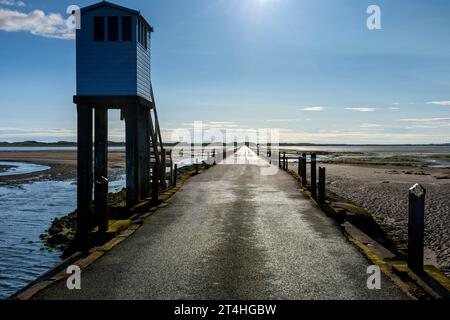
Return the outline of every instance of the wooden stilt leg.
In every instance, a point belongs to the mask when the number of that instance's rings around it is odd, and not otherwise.
[[[150,190],[150,138],[149,131],[150,111],[147,107],[143,106],[139,106],[138,121],[138,139],[139,149],[138,153],[140,165],[139,179],[140,189],[140,199],[142,200],[148,198]]]
[[[101,107],[95,107],[95,155],[94,159],[95,163],[95,189],[94,187],[95,195],[95,223],[99,228],[99,232],[106,232],[108,228],[108,174],[107,170],[108,166],[108,143],[107,108]]]
[[[130,105],[125,108],[126,134],[126,179],[127,195],[126,199],[128,209],[134,206],[138,203],[139,197],[139,170],[138,147],[138,105]]]
[[[76,247],[87,249],[89,245],[89,232],[92,227],[91,223],[92,215],[92,182],[93,178],[92,165],[92,110],[91,106],[78,104],[77,109],[78,116],[77,123],[77,131],[78,143],[77,147],[78,151],[77,162],[77,174],[78,178],[77,189],[77,228],[75,240]]]

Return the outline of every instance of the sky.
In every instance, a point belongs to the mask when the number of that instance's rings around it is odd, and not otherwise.
[[[450,2],[446,0],[414,1],[406,0],[174,0],[115,0],[114,3],[139,10],[155,29],[152,41],[152,81],[165,142],[172,140],[175,129],[190,129],[195,121],[202,121],[205,128],[257,130],[267,128],[279,128],[281,142],[373,144],[432,143],[450,143]],[[38,140],[43,141],[76,140],[76,109],[71,97],[76,93],[75,74],[75,42],[73,32],[66,27],[66,8],[73,4],[84,7],[97,1],[0,0],[0,141]],[[124,125],[117,112],[110,112],[110,140],[120,141],[124,140]],[[367,29],[368,6],[376,4],[381,9],[381,30]]]

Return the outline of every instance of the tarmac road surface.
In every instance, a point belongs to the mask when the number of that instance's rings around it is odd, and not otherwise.
[[[265,162],[258,159],[251,150],[244,147],[238,153],[238,158],[242,164],[232,164],[234,157],[190,179],[172,199],[167,207],[160,209],[146,220],[144,224],[136,233],[113,249],[82,272],[81,277],[81,290],[68,290],[64,280],[40,292],[35,299],[276,299],[406,299],[406,295],[382,274],[382,290],[368,290],[367,285],[367,267],[372,264],[351,244],[346,240],[338,226],[299,192],[297,184],[286,172],[274,170]],[[271,171],[278,171],[273,175],[266,175]]]

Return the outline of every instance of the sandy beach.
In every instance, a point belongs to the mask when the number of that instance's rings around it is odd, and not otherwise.
[[[435,254],[437,264],[446,274],[450,276],[450,169],[404,166],[374,165],[325,164],[318,164],[327,169],[327,188],[336,194],[368,210],[391,239],[402,246],[407,246],[408,196],[409,188],[418,183],[422,184],[427,190],[426,201],[426,209],[425,246]]]

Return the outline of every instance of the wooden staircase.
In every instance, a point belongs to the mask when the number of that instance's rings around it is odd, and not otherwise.
[[[167,189],[168,185],[167,180],[171,186],[173,183],[173,166],[172,151],[164,148],[158,117],[155,98],[152,86],[150,86],[150,93],[152,102],[152,106],[150,114],[150,166],[152,173],[152,181],[155,176],[154,172],[155,168],[159,168],[159,188],[163,190]],[[167,172],[167,168],[169,168],[169,172]]]

